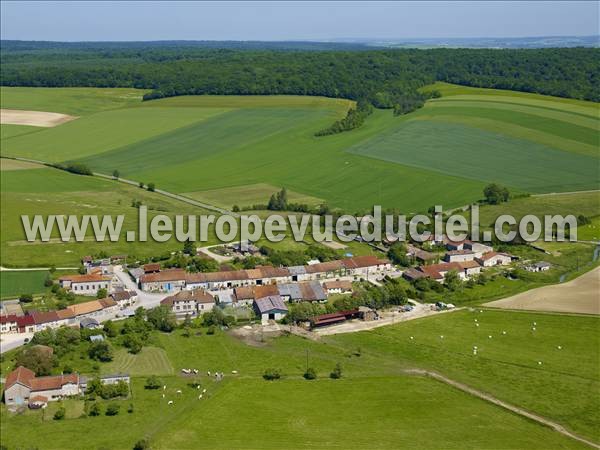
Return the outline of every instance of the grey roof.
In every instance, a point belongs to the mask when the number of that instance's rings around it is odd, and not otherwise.
[[[130,268],[128,270],[132,277],[136,278],[137,279],[139,278],[145,273],[143,269],[141,268]]]
[[[280,296],[269,296],[255,300],[255,304],[261,314],[268,313],[272,311],[280,311],[287,312],[288,308],[282,300]]]
[[[327,299],[327,294],[325,290],[321,284],[317,281],[311,281],[310,283],[310,287],[311,287],[314,294],[314,299],[319,300],[323,300]]]
[[[226,303],[228,304],[233,303],[234,300],[233,295],[231,292],[221,292],[217,294],[219,299],[220,303]]]
[[[551,264],[547,262],[543,261],[539,261],[541,262],[537,262],[533,265],[536,267],[551,267]]]
[[[288,267],[288,269],[291,275],[301,275],[306,274],[305,266],[290,266],[292,267]]]
[[[119,373],[117,374],[111,374],[103,375],[99,378],[102,380],[104,379],[115,378],[128,378],[130,377],[129,374],[125,373]]]
[[[95,342],[104,341],[104,336],[102,335],[93,335],[89,337],[90,341]]]
[[[88,317],[84,317],[84,318],[80,320],[80,326],[82,327],[97,326],[100,324],[99,323],[96,319]]]
[[[296,283],[285,283],[278,285],[279,295],[286,297],[290,297],[290,299],[302,299],[302,293],[298,284]]]

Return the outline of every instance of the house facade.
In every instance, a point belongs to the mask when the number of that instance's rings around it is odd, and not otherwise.
[[[34,372],[22,366],[20,366],[8,374],[5,385],[4,394],[4,398],[6,406],[21,406],[29,403],[30,398],[35,403],[41,403],[59,400],[66,397],[75,396],[81,393],[79,386],[79,374],[74,374],[60,375],[54,376],[36,377]]]
[[[109,293],[112,288],[112,276],[100,274],[88,274],[84,275],[69,275],[60,277],[59,282],[61,287],[69,290],[78,295],[96,295],[100,289],[106,289]]]

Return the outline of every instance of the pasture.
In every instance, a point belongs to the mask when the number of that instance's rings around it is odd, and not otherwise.
[[[146,348],[131,363],[119,349],[113,362],[100,364],[101,373],[124,369],[132,373],[143,368],[133,380],[131,400],[124,401],[118,417],[70,418],[62,422],[40,420],[40,414],[9,415],[2,406],[1,436],[3,445],[39,446],[41,442],[53,442],[49,448],[65,448],[72,433],[77,433],[81,447],[131,448],[138,439],[149,437],[153,448],[372,448],[375,436],[378,448],[398,448],[399,444],[419,448],[584,448],[581,444],[533,422],[432,379],[407,374],[406,370],[418,367],[433,370],[556,421],[588,438],[598,440],[598,375],[599,345],[595,338],[599,318],[479,310],[457,312],[348,335],[330,336],[317,343],[294,336],[268,337],[252,347],[224,332],[207,335],[204,328],[186,338],[180,331],[154,334],[153,342],[161,348]],[[143,390],[149,357],[162,353],[177,373],[160,377],[167,390]],[[281,369],[282,380],[269,382],[262,379],[263,370],[270,367]],[[67,355],[66,361],[76,370],[90,370],[88,362]],[[327,376],[337,362],[343,366],[343,378],[333,381]],[[308,360],[308,364],[317,371],[317,381],[301,379]],[[200,374],[191,378],[178,374],[181,367],[199,368]],[[206,375],[206,370],[225,372],[222,383]],[[207,392],[199,401],[198,390],[187,383],[197,381]],[[135,406],[132,414],[123,411],[130,401]],[[479,355],[472,355],[472,345],[478,345]],[[231,421],[231,411],[236,411],[236,421]],[[531,331],[532,323],[537,322],[537,331]],[[98,433],[102,429],[111,429],[111,433]]]
[[[166,353],[162,348],[150,347],[144,347],[140,353],[134,355],[130,353],[125,349],[120,349],[116,352],[112,361],[102,366],[102,370],[104,374],[126,373],[132,376],[148,376],[152,375],[163,376],[173,375],[174,371]]]
[[[42,293],[47,289],[44,285],[48,272],[44,270],[42,271],[0,271],[0,298],[12,298],[17,297],[22,294],[37,294]]]

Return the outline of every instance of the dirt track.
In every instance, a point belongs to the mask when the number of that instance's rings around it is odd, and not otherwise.
[[[538,288],[503,299],[487,303],[484,305],[496,308],[576,313],[600,315],[600,266],[591,271],[569,282]]]
[[[11,109],[0,109],[0,124],[24,125],[42,127],[54,127],[66,122],[76,119],[77,117],[59,113],[38,111],[13,110]]]

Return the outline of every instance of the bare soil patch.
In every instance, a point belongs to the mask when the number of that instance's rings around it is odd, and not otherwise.
[[[556,285],[546,286],[521,293],[511,297],[487,303],[484,306],[507,309],[515,309],[539,311],[563,312],[600,315],[600,266],[587,273],[571,281]]]
[[[38,164],[29,162],[10,159],[4,158],[0,158],[0,171],[25,170],[29,169],[33,169],[44,168],[45,166]]]
[[[9,109],[0,109],[0,124],[25,125],[43,127],[54,127],[77,118],[77,117],[59,113],[38,111],[15,110]]]

